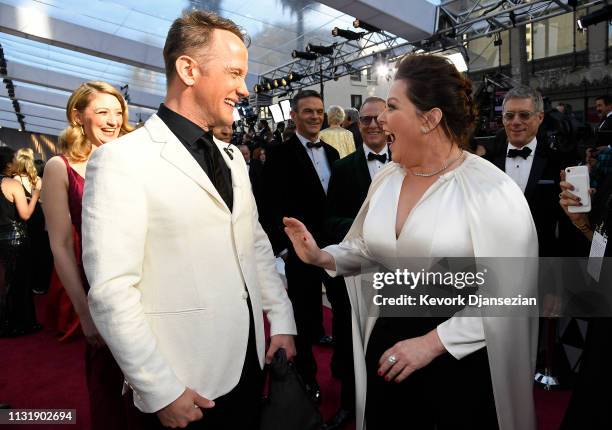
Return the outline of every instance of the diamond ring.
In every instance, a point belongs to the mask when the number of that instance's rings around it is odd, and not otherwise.
[[[396,359],[395,355],[392,355],[388,357],[387,361],[392,365],[396,363],[397,361],[397,357]]]

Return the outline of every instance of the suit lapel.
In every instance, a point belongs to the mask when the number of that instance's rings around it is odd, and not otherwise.
[[[323,148],[325,152],[328,165],[329,168],[331,172],[331,170],[334,162],[338,160],[339,158],[338,152],[331,146],[323,141],[322,139],[321,142],[323,144]]]
[[[158,116],[154,114],[144,125],[150,136],[151,140],[162,144],[160,156],[179,170],[196,183],[223,207],[229,212],[229,209],[207,175],[195,159],[191,155],[175,135],[174,136],[168,128]]]
[[[242,199],[242,184],[243,176],[239,173],[239,168],[236,164],[235,157],[239,156],[242,157],[242,155],[235,147],[231,148],[228,144],[217,139],[213,138],[214,143],[216,144],[223,157],[223,158],[231,173],[233,195],[232,214],[232,221],[235,221],[241,209]],[[229,150],[233,158],[230,158],[225,149]]]
[[[504,147],[504,151],[502,153],[501,151],[494,157],[492,161],[498,168],[504,172],[505,172],[507,154],[508,150],[508,145],[507,143]]]
[[[318,187],[323,194],[324,190],[320,180],[317,172],[306,150],[300,141],[298,137],[294,135],[291,139],[290,144],[294,145],[295,151],[297,155],[298,160],[305,170],[307,174],[313,178],[318,185]]]
[[[541,177],[546,165],[546,157],[544,156],[542,148],[543,142],[539,142],[535,152],[534,157],[525,191],[525,196],[528,202],[533,195],[537,184]]]
[[[359,173],[357,178],[359,182],[360,188],[368,189],[371,183],[371,179],[366,157],[362,146],[356,150],[356,169]]]

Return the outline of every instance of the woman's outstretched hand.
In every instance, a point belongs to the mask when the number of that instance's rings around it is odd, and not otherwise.
[[[305,263],[315,265],[320,261],[322,252],[311,233],[310,233],[302,222],[294,218],[284,217],[283,222],[285,226],[285,232],[291,241],[295,251],[299,258]]]

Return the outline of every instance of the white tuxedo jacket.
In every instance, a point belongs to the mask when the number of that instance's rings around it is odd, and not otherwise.
[[[275,261],[268,238],[260,226],[245,161],[236,149],[232,161],[222,149],[227,144],[214,140],[231,171],[234,201],[231,213],[202,168],[156,114],[143,127],[98,149],[88,163],[82,213],[83,255],[84,267],[90,286],[89,305],[95,324],[110,348],[134,393],[134,403],[143,412],[155,412],[174,401],[188,386],[210,400],[230,391],[239,381],[246,353],[249,329],[247,297],[251,299],[260,365],[264,360],[264,335],[262,311],[266,312],[271,325],[271,334],[296,334],[291,304],[275,269]]]

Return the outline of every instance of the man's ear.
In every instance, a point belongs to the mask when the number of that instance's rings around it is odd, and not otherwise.
[[[177,76],[186,86],[193,86],[196,80],[198,63],[191,57],[187,55],[180,55],[175,62],[175,68]]]

